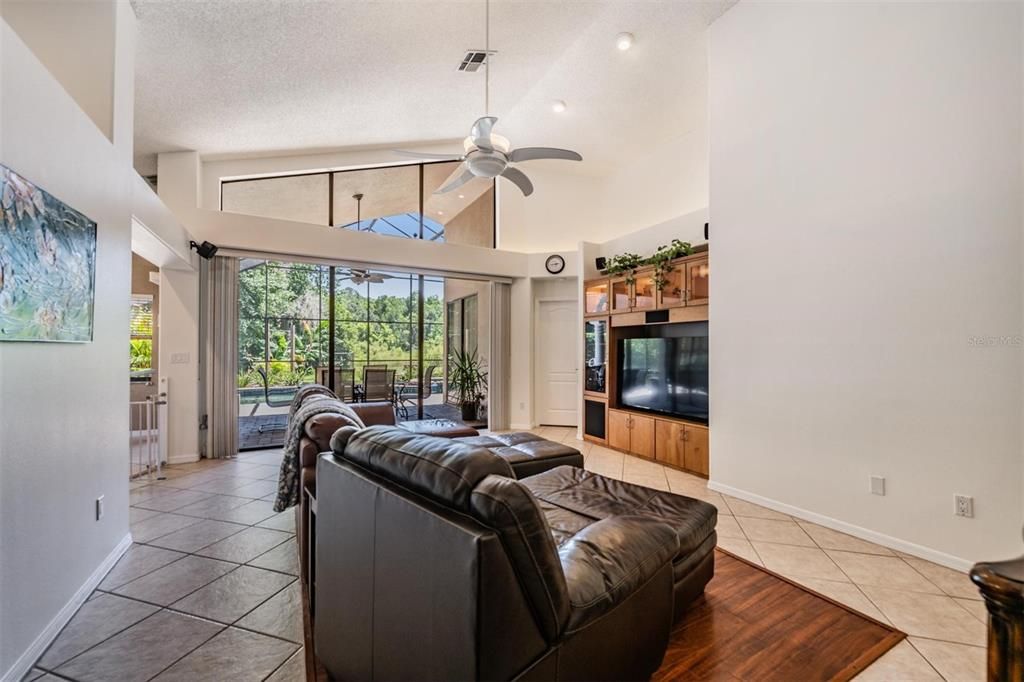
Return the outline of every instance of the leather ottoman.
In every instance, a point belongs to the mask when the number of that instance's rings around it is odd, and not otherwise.
[[[537,498],[552,530],[556,545],[560,547],[584,528],[600,520],[620,516],[643,516],[661,521],[675,530],[679,541],[679,550],[672,562],[674,587],[674,616],[677,621],[692,600],[701,594],[714,572],[714,550],[716,543],[717,508],[703,501],[671,493],[654,490],[612,479],[576,467],[560,467],[520,480]]]
[[[480,433],[473,428],[461,423],[446,419],[425,419],[421,420],[403,422],[399,424],[402,429],[421,435],[426,435],[452,439],[462,437],[476,436]]]
[[[582,454],[575,448],[549,440],[529,432],[511,432],[462,438],[456,438],[457,441],[485,448],[504,459],[510,464],[517,479],[533,476],[561,466],[577,467],[582,469],[584,462]]]

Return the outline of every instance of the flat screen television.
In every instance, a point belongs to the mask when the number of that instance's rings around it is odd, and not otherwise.
[[[703,335],[666,338],[637,338],[620,340],[618,346],[618,399],[619,406],[682,418],[708,424],[708,337]]]

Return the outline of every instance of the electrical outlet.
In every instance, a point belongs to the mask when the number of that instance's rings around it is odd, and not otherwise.
[[[870,476],[870,487],[869,489],[872,494],[883,496],[885,495],[885,478],[877,476]]]
[[[104,496],[102,495],[96,498],[95,505],[95,515],[96,521],[101,520],[104,514]]]
[[[955,495],[955,515],[969,518],[973,518],[973,497],[964,495]]]

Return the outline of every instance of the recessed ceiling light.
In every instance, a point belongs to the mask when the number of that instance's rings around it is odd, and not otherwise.
[[[465,197],[465,195],[463,194],[459,194],[458,197],[460,199],[464,199]]]
[[[566,103],[562,100],[554,100],[552,103],[552,110],[556,113],[561,113],[566,111],[567,107]]]
[[[437,213],[439,215],[444,215],[444,211],[438,210]]]
[[[624,32],[617,35],[616,40],[616,45],[619,50],[626,51],[632,47],[634,40],[634,35],[628,32]]]

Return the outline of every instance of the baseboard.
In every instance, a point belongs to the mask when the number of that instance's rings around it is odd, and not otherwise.
[[[531,424],[525,423],[510,423],[510,429],[515,430],[530,430],[535,427]]]
[[[199,454],[195,453],[189,454],[181,454],[173,456],[168,456],[167,461],[168,464],[180,464],[198,462],[200,458]]]
[[[886,547],[966,573],[974,565],[972,561],[936,550],[810,511],[713,481],[708,481],[708,489],[732,496],[804,520]]]
[[[16,682],[22,679],[30,670],[36,661],[41,656],[94,590],[132,544],[132,538],[129,532],[94,571],[86,581],[36,638],[29,647],[0,678],[0,682]]]

